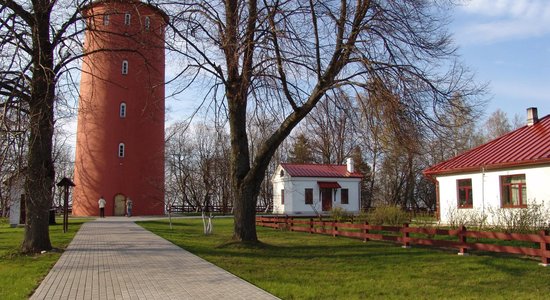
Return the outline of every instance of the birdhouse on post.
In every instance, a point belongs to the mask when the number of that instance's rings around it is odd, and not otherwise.
[[[56,185],[59,187],[64,187],[64,198],[63,219],[63,231],[65,234],[68,230],[68,205],[69,191],[69,187],[74,187],[75,185],[71,180],[65,177]]]

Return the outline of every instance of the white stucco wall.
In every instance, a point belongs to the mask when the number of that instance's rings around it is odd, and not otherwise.
[[[440,212],[441,223],[448,224],[452,215],[457,213],[464,214],[486,214],[488,223],[494,223],[494,219],[491,213],[498,209],[501,209],[500,176],[525,174],[527,194],[527,205],[534,204],[543,204],[545,210],[550,210],[550,166],[534,166],[532,167],[517,168],[508,170],[489,171],[476,173],[468,173],[453,175],[437,176],[436,178],[439,183],[439,190]],[[457,201],[457,179],[472,179],[472,188],[473,208],[458,208]],[[512,210],[518,208],[502,208]]]
[[[24,180],[16,179],[10,189],[9,192],[10,209],[9,218],[10,226],[16,226],[19,224],[20,214],[20,208],[21,208],[20,204],[21,196],[24,192]]]
[[[341,189],[336,189],[336,195],[333,194],[332,208],[341,207],[348,212],[358,213],[360,210],[360,178],[337,178],[315,177],[290,177],[285,173],[285,177],[280,177],[280,165],[272,179],[273,187],[273,213],[282,214],[310,214],[322,213],[322,207],[319,188],[318,181],[323,181],[338,182],[342,188],[348,189],[348,204],[341,204]],[[305,204],[305,188],[313,188],[313,205]],[[281,190],[284,189],[285,197],[285,204],[281,205]]]

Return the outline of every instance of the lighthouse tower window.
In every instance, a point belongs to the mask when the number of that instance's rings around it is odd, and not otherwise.
[[[109,25],[110,21],[110,16],[108,14],[104,14],[106,15],[103,15],[103,25],[105,25],[105,26]]]
[[[124,143],[120,143],[118,147],[118,157],[121,158],[125,157],[125,145]]]
[[[150,17],[146,16],[144,22],[145,27],[146,31],[149,31],[150,29]]]
[[[123,60],[122,63],[122,74],[124,75],[128,74],[128,62],[127,60]]]
[[[131,19],[131,14],[129,13],[125,13],[124,20],[124,24],[126,25],[130,25]]]
[[[122,102],[120,105],[119,114],[120,118],[125,118],[126,116],[126,103]]]

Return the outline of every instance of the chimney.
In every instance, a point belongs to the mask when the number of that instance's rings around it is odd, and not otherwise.
[[[531,107],[527,109],[527,125],[530,126],[531,126],[538,122],[538,115],[537,108],[535,107]]]
[[[348,158],[346,159],[347,165],[347,170],[349,173],[353,173],[355,172],[354,167],[354,162],[352,158]]]

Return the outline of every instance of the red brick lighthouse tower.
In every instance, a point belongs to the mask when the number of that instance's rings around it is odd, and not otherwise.
[[[135,0],[99,0],[91,3],[83,11],[87,24],[84,52],[88,54],[83,60],[80,89],[75,167],[75,188],[73,196],[73,215],[84,216],[99,215],[98,200],[101,195],[107,202],[105,209],[105,216],[124,215],[126,202],[129,197],[133,203],[132,215],[159,215],[164,213],[164,128],[165,106],[164,76],[165,72],[164,31],[167,18],[166,14],[154,6]]]

